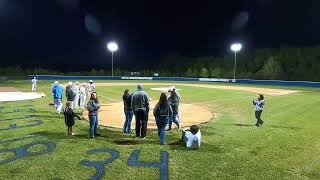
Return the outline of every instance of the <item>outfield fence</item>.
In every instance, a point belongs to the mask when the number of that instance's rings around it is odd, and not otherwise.
[[[28,74],[27,79],[31,80],[33,77],[37,77],[40,80],[142,80],[169,81],[180,81],[201,82],[217,82],[228,83],[249,84],[254,84],[271,85],[292,86],[313,87],[320,87],[320,82],[302,81],[294,81],[272,80],[261,80],[241,79],[237,79],[235,82],[233,79],[213,78],[198,78],[176,77],[143,77],[121,76],[70,76],[48,75],[29,75]]]

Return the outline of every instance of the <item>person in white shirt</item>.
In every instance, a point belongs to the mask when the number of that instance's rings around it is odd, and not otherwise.
[[[85,108],[84,108],[86,97],[86,83],[83,83],[80,89],[79,94],[80,104],[80,108],[84,111]]]
[[[261,125],[265,122],[261,119],[261,115],[265,104],[264,98],[264,95],[260,94],[259,95],[259,96],[257,100],[253,99],[253,104],[255,107],[255,116],[257,120],[256,124],[255,125],[256,127],[263,126]]]
[[[201,133],[199,127],[196,125],[192,125],[190,128],[190,129],[183,130],[182,138],[185,143],[186,143],[186,147],[189,149],[199,149],[201,144]]]
[[[92,80],[89,80],[88,91],[88,97],[91,97],[91,93],[94,92],[95,92],[95,86]]]
[[[32,91],[36,91],[37,87],[37,79],[35,76],[32,80]]]
[[[75,97],[73,103],[74,105],[72,106],[76,109],[80,108],[79,107],[79,84],[78,86],[79,82],[75,82],[75,85],[73,87],[73,91],[75,95]]]

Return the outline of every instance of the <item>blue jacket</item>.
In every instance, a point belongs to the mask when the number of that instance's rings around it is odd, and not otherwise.
[[[100,109],[100,105],[92,100],[89,100],[87,104],[87,108],[89,113],[89,116],[97,116],[98,114],[98,110]]]
[[[54,99],[62,99],[63,88],[59,85],[54,85],[52,88],[52,94]]]

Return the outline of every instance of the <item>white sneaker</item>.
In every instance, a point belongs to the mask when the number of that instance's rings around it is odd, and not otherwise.
[[[74,131],[73,133],[72,131],[72,136],[75,135]]]

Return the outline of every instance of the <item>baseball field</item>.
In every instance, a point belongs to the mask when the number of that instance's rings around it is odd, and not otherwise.
[[[89,125],[84,112],[82,120],[77,120],[74,129],[76,136],[68,136],[63,116],[56,113],[54,107],[48,105],[52,102],[51,91],[52,81],[40,81],[38,83],[38,91],[47,95],[43,98],[14,102],[0,102],[0,179],[147,179],[320,179],[320,122],[319,117],[320,107],[320,89],[314,88],[257,85],[244,85],[224,83],[196,83],[174,82],[136,81],[95,81],[98,98],[103,105],[99,117],[100,126],[98,130],[102,136],[90,140],[88,132]],[[202,135],[201,147],[197,150],[187,150],[181,140],[181,132],[177,130],[167,132],[166,145],[159,145],[154,119],[150,113],[148,126],[150,127],[146,139],[136,139],[134,134],[123,134],[121,128],[124,121],[121,99],[123,92],[127,87],[134,92],[138,83],[143,83],[145,91],[150,94],[152,107],[159,100],[160,92],[150,88],[160,88],[175,85],[182,97],[180,118],[183,126],[187,127],[193,124],[199,124]],[[262,116],[264,123],[262,127],[254,127],[255,122],[254,109],[252,99],[257,97],[257,93],[264,93],[266,104]],[[0,83],[0,92],[10,91],[31,92],[31,81],[7,81]],[[81,110],[75,110],[77,114],[81,115]],[[67,80],[59,83],[67,83]]]

